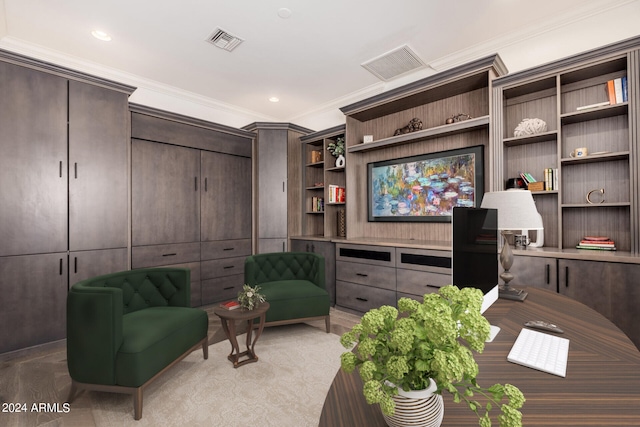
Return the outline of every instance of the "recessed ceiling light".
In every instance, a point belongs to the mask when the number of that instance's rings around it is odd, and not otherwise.
[[[94,37],[102,41],[111,41],[112,39],[112,37],[107,33],[103,31],[99,30],[93,30],[91,33]]]
[[[271,98],[270,96],[269,101],[275,103],[279,102],[279,98],[274,96],[272,97]]]
[[[278,16],[283,19],[287,19],[292,16],[292,12],[290,9],[286,8],[280,8],[277,13],[278,13]]]

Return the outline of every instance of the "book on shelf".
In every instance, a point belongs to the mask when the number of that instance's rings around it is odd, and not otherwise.
[[[312,197],[312,202],[311,211],[314,212],[323,212],[324,210],[324,198],[320,197],[314,197],[316,196]]]
[[[329,203],[345,203],[346,199],[346,192],[345,188],[337,185],[329,185]]]
[[[220,307],[221,307],[228,310],[234,310],[240,308],[240,305],[238,301],[232,300],[233,301],[229,301],[221,303],[220,302]]]
[[[610,105],[614,105],[620,103],[629,101],[628,100],[627,76],[622,77],[618,78],[607,81],[606,90]]]
[[[543,170],[544,175],[545,189],[548,191],[558,190],[558,168],[547,168]]]
[[[611,101],[604,101],[598,103],[582,106],[576,108],[577,111],[587,110],[588,109],[595,108],[603,106],[606,106],[611,104]]]
[[[591,236],[585,236],[575,248],[582,249],[605,250],[615,251],[616,249],[615,242],[608,237],[602,236],[593,237]]]

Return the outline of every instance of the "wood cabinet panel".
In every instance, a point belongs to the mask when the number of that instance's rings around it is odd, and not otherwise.
[[[69,250],[88,250],[126,247],[128,240],[128,149],[129,139],[128,98],[127,94],[76,81],[69,81]]]
[[[244,282],[244,274],[236,275],[204,280],[202,282],[202,304],[205,305],[237,298],[239,290],[240,291]]]
[[[612,306],[611,319],[613,323],[629,336],[636,346],[640,349],[640,317],[638,308],[640,305],[640,287],[637,280],[640,276],[640,265],[632,264],[613,263],[609,265],[609,273],[611,300]]]
[[[280,129],[273,130],[258,130],[258,204],[259,208],[258,219],[258,237],[262,239],[287,238],[287,134],[288,130]]]
[[[559,293],[566,295],[592,308],[602,314],[610,320],[612,317],[612,311],[609,286],[608,268],[608,263],[603,262],[560,259],[558,261]]]
[[[67,253],[63,252],[38,255],[0,257],[0,287],[2,294],[0,301],[0,334],[0,353],[7,352],[65,338],[66,330],[67,264]]]
[[[232,239],[250,239],[252,230],[252,167],[251,158],[235,156],[226,154],[202,151],[201,156],[201,196],[202,206],[201,241]]]
[[[232,240],[210,241],[201,243],[201,259],[203,260],[225,258],[240,256],[247,256],[251,254],[251,239],[239,239],[237,240]]]
[[[389,290],[336,280],[336,305],[356,310],[361,312],[365,312],[373,308],[377,308],[383,305],[396,306],[396,292]]]
[[[56,252],[67,250],[67,79],[0,61],[0,144],[2,151],[0,158],[0,239],[0,256]]]
[[[244,274],[244,264],[246,257],[237,257],[233,258],[227,258],[216,260],[201,261],[202,277],[203,279],[207,279],[242,274]]]
[[[451,274],[445,274],[428,272],[402,269],[397,269],[397,291],[400,293],[413,294],[411,295],[421,296],[425,294],[437,292],[442,287],[451,284],[452,281]]]
[[[193,243],[160,245],[132,247],[132,268],[139,268],[168,265],[179,263],[184,263],[196,261],[200,261],[200,242]]]
[[[86,251],[70,252],[69,257],[69,286],[86,279],[97,276],[127,270],[128,268],[128,252],[127,248],[117,248],[113,249]]]
[[[200,241],[200,150],[132,139],[132,242],[133,246],[159,244],[193,242]]]
[[[363,285],[391,290],[395,292],[396,288],[396,272],[395,268],[382,266],[377,266],[352,262],[336,261],[336,279],[340,281],[346,281]]]
[[[557,260],[554,258],[550,258],[526,256],[514,256],[514,260],[510,272],[514,275],[514,279],[510,283],[510,285],[517,286],[532,286],[546,289],[557,292],[557,268],[556,264]],[[501,265],[499,265],[499,274],[503,271]]]

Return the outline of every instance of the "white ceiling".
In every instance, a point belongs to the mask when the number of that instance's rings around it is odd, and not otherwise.
[[[640,0],[365,0],[106,0],[102,2],[82,0],[0,0],[0,48],[17,51],[113,78],[146,90],[148,103],[164,95],[237,114],[242,119],[303,122],[315,114],[334,113],[339,107],[390,88],[492,53],[499,52],[510,71],[526,68],[640,33]],[[409,45],[429,67],[386,84],[361,67],[362,63],[405,44]],[[245,40],[232,52],[225,51],[204,42],[217,26]],[[95,28],[109,32],[114,39],[110,42],[100,42],[89,34]],[[292,10],[292,16],[284,20],[277,15],[282,7]],[[267,99],[276,95],[281,101],[274,104]],[[228,118],[227,125],[242,125]],[[611,16],[619,16],[621,21],[611,20]]]

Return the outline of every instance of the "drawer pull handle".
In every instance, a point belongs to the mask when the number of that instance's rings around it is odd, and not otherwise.
[[[235,267],[233,266],[224,266],[223,269],[232,269]]]
[[[363,302],[367,302],[369,300],[364,298],[358,297],[356,297],[356,299]]]
[[[357,276],[364,277],[368,277],[368,275],[366,274],[360,273],[356,273]]]
[[[438,286],[430,284],[426,284],[425,287],[430,288],[439,288]]]
[[[229,251],[234,250],[234,247],[229,247],[231,248],[223,248],[223,251]]]
[[[168,253],[166,254],[161,255],[164,257],[172,256],[176,256],[178,254],[176,253]]]
[[[234,289],[234,286],[231,286],[223,288],[223,290],[229,290]]]

